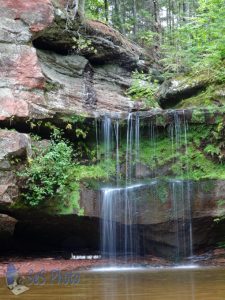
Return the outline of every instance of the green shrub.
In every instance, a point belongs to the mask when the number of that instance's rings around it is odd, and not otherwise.
[[[25,181],[25,186],[22,199],[22,202],[31,207],[48,207],[67,213],[74,211],[79,214],[82,214],[83,212],[79,205],[79,197],[80,183],[88,179],[102,179],[106,178],[116,170],[113,162],[107,162],[107,168],[105,162],[89,166],[80,164],[72,158],[77,154],[73,152],[73,147],[63,140],[58,140],[56,141],[51,141],[50,146],[46,149],[35,151],[36,155],[31,159],[23,172],[18,174]]]
[[[23,194],[26,203],[32,206],[36,206],[40,205],[44,203],[45,199],[54,199],[60,196],[64,198],[65,188],[67,191],[65,192],[72,192],[68,185],[69,176],[70,176],[69,171],[72,164],[72,147],[63,141],[57,142],[52,141],[50,146],[44,150],[35,157],[29,160],[29,163],[23,173],[18,174],[26,180],[26,193]]]
[[[157,91],[159,86],[157,82],[152,82],[152,78],[151,74],[147,74],[136,72],[134,72],[132,77],[133,81],[131,86],[127,91],[127,95],[131,97],[133,100],[140,101],[144,101],[146,107],[158,108],[159,106],[155,98],[155,95]]]

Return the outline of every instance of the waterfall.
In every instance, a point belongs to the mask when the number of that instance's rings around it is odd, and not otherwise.
[[[144,189],[149,191],[153,197],[153,202],[157,200],[157,188],[160,189],[160,184],[155,183],[161,180],[161,175],[153,173],[149,176],[147,183],[136,179],[136,175],[140,173],[138,169],[140,165],[140,144],[142,140],[142,132],[140,126],[140,117],[139,113],[130,113],[127,118],[126,123],[126,133],[123,132],[123,141],[126,141],[125,157],[121,159],[122,148],[120,151],[122,130],[119,118],[113,119],[107,116],[103,118],[102,124],[104,151],[104,160],[114,159],[116,165],[115,188],[110,182],[109,187],[103,187],[101,190],[101,249],[103,257],[107,257],[112,261],[119,257],[123,257],[126,261],[135,259],[140,253],[141,244],[140,231],[138,224],[139,210],[140,208],[139,203],[141,198],[148,198],[149,194],[142,191]],[[177,261],[184,257],[192,256],[192,244],[191,193],[191,184],[188,179],[188,160],[183,167],[181,165],[182,171],[181,178],[175,178],[167,179],[167,190],[168,198],[171,202],[170,221],[170,225],[174,234],[174,257]],[[175,162],[181,150],[187,155],[188,149],[188,125],[184,117],[180,117],[175,110],[172,114],[173,122],[168,126],[169,138],[171,142],[171,153]],[[152,155],[156,156],[157,132],[157,126],[151,118],[148,121],[149,129],[150,146],[154,150]],[[124,180],[121,180],[122,172]],[[187,180],[183,180],[184,175]],[[153,179],[157,176],[157,180]]]
[[[136,226],[137,222],[136,217],[136,199],[134,191],[135,191],[142,185],[132,184],[134,169],[134,162],[137,162],[139,158],[139,138],[140,134],[139,121],[139,115],[135,113],[135,119],[133,114],[129,114],[127,119],[126,154],[126,163],[125,187],[119,188],[119,177],[121,166],[120,167],[119,148],[119,122],[117,119],[114,124],[116,151],[116,181],[117,187],[113,188],[106,188],[102,189],[102,200],[101,215],[102,219],[101,228],[101,247],[103,256],[108,257],[112,259],[122,255],[126,260],[129,258],[133,258],[137,253],[137,241],[138,239]],[[112,124],[108,117],[105,117],[103,121],[103,132],[104,140],[105,158],[109,158],[109,154],[111,146],[114,142],[110,140]]]
[[[122,256],[126,261],[130,258],[133,259],[136,255],[138,251],[138,238],[136,224],[137,224],[136,211],[136,194],[138,190],[142,185],[133,185],[122,188],[108,188],[102,189],[102,233],[101,231],[102,236],[101,245],[102,251],[102,255],[109,258],[113,261],[117,257]]]
[[[176,236],[176,240],[175,242],[176,248],[175,259],[178,260],[183,257],[192,257],[193,253],[192,230],[191,198],[191,182],[188,180],[182,180],[185,174],[188,179],[189,172],[188,162],[186,159],[184,171],[181,165],[181,174],[182,172],[181,180],[171,180],[170,183],[171,194],[173,213],[173,217]],[[187,135],[188,125],[186,121],[184,113],[183,114],[183,119],[181,119],[176,111],[173,112],[173,122],[170,126],[169,131],[171,142],[172,151],[175,160],[180,151],[184,144],[184,148],[183,150],[187,157],[188,147]]]
[[[175,231],[175,247],[176,245],[174,256],[175,260],[178,261],[183,257],[192,257],[193,253],[192,252],[192,222],[190,206],[191,197],[191,184],[189,181],[177,180],[171,180],[169,187],[170,189],[172,202],[173,216],[173,224]]]
[[[113,141],[112,136],[112,121],[110,117],[107,116],[106,115],[102,124],[103,126],[103,130],[104,148],[105,160],[107,160],[111,158],[112,145]]]

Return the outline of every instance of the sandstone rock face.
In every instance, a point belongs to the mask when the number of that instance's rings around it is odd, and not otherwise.
[[[0,147],[1,151],[0,154],[0,207],[3,208],[9,207],[12,204],[18,199],[19,193],[19,189],[17,183],[17,179],[15,175],[17,160],[25,159],[29,155],[31,150],[30,147],[30,139],[28,135],[22,134],[12,131],[4,130],[0,130]]]
[[[218,201],[224,198],[225,186],[223,181],[215,181],[211,180],[191,182],[189,183],[169,180],[171,182],[161,181],[155,182],[155,185],[147,184],[140,187],[133,191],[131,200],[135,203],[135,209],[133,217],[135,221],[135,230],[138,230],[142,250],[148,253],[170,257],[176,253],[177,233],[177,228],[180,228],[179,235],[184,234],[185,230],[188,237],[189,228],[191,221],[193,236],[193,248],[196,249],[214,244],[218,238],[221,239],[222,235],[222,231],[219,227],[223,228],[223,223],[217,225],[214,219],[225,212],[224,206],[218,206]],[[81,195],[81,205],[84,209],[85,215],[96,218],[101,218],[101,204],[103,194],[99,191],[93,191],[83,188]],[[117,198],[117,204],[119,208],[113,216],[113,221],[124,224],[125,218],[124,204],[119,203],[124,202],[125,195]],[[176,201],[174,197],[173,192],[176,196]],[[122,195],[122,190],[119,195]],[[181,246],[180,251],[183,251]]]
[[[5,161],[13,157],[21,156],[24,155],[28,155],[30,151],[30,140],[27,134],[21,134],[13,131],[5,130],[0,130],[0,149],[1,147],[0,160],[1,162],[5,160]],[[10,168],[10,164],[9,162],[9,166]]]
[[[178,211],[176,215],[173,215],[173,203],[171,185],[172,180],[169,182],[158,180],[159,181],[154,181],[155,185],[148,184],[144,185],[133,192],[136,203],[135,219],[139,225],[159,224],[174,221],[174,219],[180,219],[187,215],[184,211],[188,209],[187,189],[190,189],[189,194],[192,210],[192,219],[198,219],[207,217],[211,218],[215,218],[224,212],[225,207],[219,207],[217,201],[218,201],[224,198],[225,188],[224,181],[209,180],[192,182],[188,185],[184,181],[184,185],[182,188],[185,191],[183,195],[179,194],[180,198],[184,197],[185,205],[181,199],[177,206]],[[102,195],[100,191],[94,191],[83,188],[81,194],[81,205],[84,209],[85,216],[101,218],[100,204]],[[123,219],[124,211],[118,211],[118,214],[114,218],[115,221],[119,222]],[[181,183],[180,181],[178,188],[178,192],[181,193]],[[120,201],[124,201],[122,197]]]
[[[101,67],[95,67],[91,66],[88,60],[81,56],[76,55],[70,56],[65,56],[50,52],[42,51],[38,51],[39,60],[41,64],[42,71],[46,78],[50,87],[45,93],[46,107],[50,112],[61,114],[84,114],[82,115],[102,114],[111,110],[115,112],[130,111],[134,106],[134,102],[124,95],[123,96],[125,88],[131,84],[130,74],[131,73],[119,67],[115,68],[110,65],[106,65]]]
[[[112,111],[129,111],[135,108],[135,103],[126,96],[124,92],[131,84],[131,70],[138,68],[148,68],[151,61],[144,60],[147,56],[141,48],[133,45],[113,29],[99,22],[89,21],[82,25],[74,21],[69,11],[65,10],[67,1],[49,0],[43,0],[39,1],[33,0],[27,2],[10,0],[0,0],[0,66],[1,70],[0,77],[0,121],[38,119],[57,118],[57,115],[72,114],[94,115]],[[74,49],[75,45],[74,39],[78,29],[85,39],[90,40],[96,52],[87,48],[83,52],[78,49]],[[33,40],[36,47],[51,50],[51,52],[39,51],[38,56],[35,48],[30,44]],[[97,66],[100,61],[101,66]]]
[[[100,226],[101,194],[97,191],[92,190],[82,187],[81,194],[81,204],[85,211],[85,217],[70,216],[48,216],[42,213],[36,214],[26,214],[25,218],[23,214],[17,216],[19,221],[16,227],[15,234],[16,238],[24,243],[32,249],[49,247],[55,250],[66,250],[78,253],[84,253],[88,250],[89,252],[100,250]],[[137,214],[137,223],[134,230],[137,232],[139,250],[142,255],[149,254],[171,258],[175,256],[177,244],[177,225],[181,228],[189,225],[188,220],[183,220],[180,204],[178,204],[178,219],[174,218],[170,191],[165,195],[161,188],[157,197],[144,186],[142,191],[139,190],[134,196],[137,205],[135,213]],[[220,181],[201,181],[192,185],[193,192],[192,197],[192,212],[193,248],[196,250],[213,245],[223,237],[224,227],[224,223],[216,224],[213,219],[222,212],[223,208],[218,208],[216,201],[222,198],[224,194],[224,182]],[[114,216],[115,221],[119,222],[124,213],[123,209]]]
[[[41,105],[43,106],[45,102],[43,90],[45,79],[43,75],[36,55],[36,51],[33,47],[22,45],[0,44],[0,64],[1,68],[0,79],[1,80],[0,87],[0,121],[15,118],[28,118],[33,116],[37,107]]]
[[[13,1],[15,0],[0,0],[0,16],[6,19],[20,20],[28,26],[31,32],[36,32],[40,31],[44,29],[52,23],[54,17],[52,4],[50,0],[38,0],[40,1],[33,0],[29,0],[29,2],[21,0]]]

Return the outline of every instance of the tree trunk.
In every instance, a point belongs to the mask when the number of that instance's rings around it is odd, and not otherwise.
[[[107,23],[109,19],[109,7],[108,0],[104,0],[105,14],[105,18]]]
[[[78,13],[79,17],[84,18],[85,14],[85,0],[76,0],[78,3]]]
[[[115,10],[115,17],[114,15],[115,22],[121,32],[124,33],[124,27],[122,23],[121,17],[121,13],[120,0],[114,0]]]
[[[160,33],[161,29],[161,26],[159,16],[159,5],[158,0],[153,0],[154,14],[154,21],[155,25],[154,23],[155,31],[158,33]]]
[[[133,23],[134,21],[133,27],[133,31],[134,37],[136,37],[137,31],[137,9],[136,0],[133,0],[133,20],[134,18]]]

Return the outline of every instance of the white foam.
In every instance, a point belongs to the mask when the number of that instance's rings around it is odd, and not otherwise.
[[[146,268],[145,267],[137,266],[138,267],[133,266],[129,266],[125,267],[121,266],[111,266],[107,267],[104,267],[94,268],[89,271],[98,272],[118,272],[131,271],[135,271],[146,270]]]
[[[201,269],[203,268],[195,264],[187,264],[187,265],[167,266],[160,266],[154,267],[150,265],[144,267],[142,266],[122,266],[120,265],[99,267],[97,268],[93,268],[89,271],[98,272],[121,272],[134,271],[132,272],[139,271],[145,271],[150,272],[161,271],[186,270],[197,269]]]
[[[195,264],[185,265],[186,264],[182,265],[179,265],[172,268],[177,269],[195,269],[199,268],[199,266]]]

